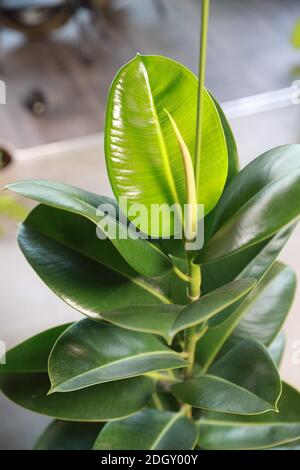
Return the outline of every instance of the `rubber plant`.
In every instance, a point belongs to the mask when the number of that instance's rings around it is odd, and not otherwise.
[[[8,186],[10,190],[39,202],[20,227],[18,238],[21,250],[34,270],[55,294],[87,317],[75,323],[60,325],[31,338],[7,353],[7,364],[0,367],[0,383],[3,393],[14,402],[30,410],[55,418],[36,445],[36,449],[166,449],[170,450],[209,449],[249,449],[294,446],[300,438],[300,393],[281,381],[277,367],[285,344],[281,330],[295,294],[295,273],[276,259],[292,233],[300,214],[300,145],[286,145],[267,151],[239,172],[236,144],[227,120],[216,100],[204,86],[209,0],[202,1],[202,19],[199,79],[178,62],[159,56],[137,56],[119,71],[109,93],[105,134],[105,151],[108,174],[117,201],[60,183],[42,180],[17,182]],[[181,209],[188,206],[181,239],[171,223],[168,228],[153,223],[149,215],[136,220],[129,210],[136,204],[146,207],[148,215],[153,204],[163,205],[162,218],[167,217],[164,208],[174,204]],[[110,217],[118,234],[113,237],[107,227],[107,211],[98,209],[104,205],[115,207],[117,218]],[[191,245],[204,223],[204,246],[191,249]],[[128,202],[128,221],[118,205],[121,197]],[[136,237],[125,237],[129,227],[136,227]]]

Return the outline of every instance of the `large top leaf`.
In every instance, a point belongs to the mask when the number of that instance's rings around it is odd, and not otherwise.
[[[192,420],[184,416],[180,413],[173,413],[166,411],[147,409],[128,419],[109,423],[103,428],[94,445],[94,450],[188,450],[193,449],[197,436],[195,425]]]
[[[167,236],[173,233],[174,227],[161,229],[157,225],[151,226],[151,206],[155,204],[167,204],[162,210],[163,215],[167,213],[169,207],[176,203],[182,205],[187,203],[184,166],[180,149],[166,110],[170,113],[175,122],[193,160],[194,157],[196,128],[197,91],[198,83],[196,78],[188,69],[172,60],[158,56],[138,56],[122,68],[117,75],[111,87],[108,103],[105,136],[105,149],[108,172],[113,190],[117,198],[122,196],[127,198],[129,209],[134,204],[142,204],[148,209],[148,216],[137,224],[141,230],[154,236]],[[223,190],[227,175],[228,166],[226,142],[220,118],[212,99],[204,89],[204,101],[201,168],[198,203],[204,204],[205,214],[209,213],[216,204]]]
[[[11,400],[27,409],[63,420],[78,421],[104,421],[126,417],[138,411],[145,406],[150,399],[154,388],[154,381],[147,377],[138,377],[99,385],[75,392],[55,394],[47,396],[50,385],[47,360],[53,345],[57,338],[69,325],[63,325],[43,332],[17,346],[7,353],[7,365],[0,365],[0,390]]]
[[[119,209],[116,203],[113,199],[95,194],[75,187],[58,182],[43,180],[30,180],[13,183],[7,186],[10,190],[49,206],[80,215],[96,224],[99,231],[105,233],[115,247],[130,266],[140,273],[147,276],[157,276],[171,269],[171,262],[157,246],[144,239],[133,239],[129,236],[126,219],[122,220],[119,216]]]

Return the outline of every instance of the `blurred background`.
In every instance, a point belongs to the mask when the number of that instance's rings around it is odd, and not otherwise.
[[[111,194],[105,170],[102,133],[104,124],[106,100],[110,84],[118,69],[138,53],[166,55],[183,63],[196,73],[197,69],[200,0],[0,0],[0,189],[7,183],[18,179],[39,178],[55,179],[103,194]],[[207,86],[222,104],[235,133],[242,166],[267,149],[284,143],[300,143],[300,0],[212,0],[209,32]],[[17,222],[22,220],[31,206],[27,201],[0,194],[0,338],[8,348],[50,326],[79,318],[78,314],[57,299],[35,275],[17,248],[16,238]],[[21,409],[0,396],[0,449],[29,449],[49,420]],[[289,340],[282,366],[283,377],[291,384],[300,387],[300,365],[291,359],[300,340],[300,293],[299,291],[285,329]],[[281,256],[300,274],[299,229]]]

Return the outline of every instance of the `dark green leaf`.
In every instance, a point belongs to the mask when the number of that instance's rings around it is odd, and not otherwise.
[[[251,270],[251,276],[259,279],[265,274],[289,239],[296,225],[294,225],[286,229],[281,230],[278,234],[265,241],[248,248],[241,252],[230,256],[224,259],[201,266],[202,276],[202,287],[203,295],[239,277],[243,277],[249,271],[248,266]]]
[[[215,315],[247,294],[250,290],[254,288],[256,282],[255,279],[241,279],[225,285],[225,286],[219,288],[202,297],[197,301],[181,310],[181,311],[176,318],[171,330],[173,336],[178,332],[186,328],[191,327],[208,320]]]
[[[193,449],[197,438],[196,428],[193,421],[179,413],[147,409],[127,419],[106,424],[97,439],[94,446],[94,450],[189,450]]]
[[[133,304],[137,305],[166,303],[170,302],[163,292],[159,281],[155,282],[140,276],[127,264],[109,240],[99,240],[96,235],[94,224],[80,216],[49,207],[41,205],[34,209],[21,227],[19,233],[19,244],[27,260],[36,272],[54,293],[76,309],[91,317],[98,317],[101,312]]]
[[[64,325],[44,332],[24,342],[7,353],[7,365],[0,365],[0,388],[5,395],[14,402],[30,410],[60,419],[74,421],[106,421],[126,417],[140,410],[150,401],[154,386],[153,380],[146,377],[140,377],[99,385],[86,389],[70,393],[63,393],[47,396],[50,384],[47,372],[47,360],[54,342],[67,325]]]
[[[35,450],[91,450],[96,439],[102,427],[102,425],[98,423],[87,423],[67,422],[54,420],[47,428],[39,439],[35,446]]]
[[[228,318],[221,324],[214,328],[209,328],[207,332],[203,337],[199,343],[197,351],[197,362],[202,370],[207,370],[223,346],[253,303],[260,292],[259,287],[260,282],[271,267],[281,250],[287,241],[294,227],[291,227],[280,232],[261,248],[257,254],[250,259],[248,263],[238,275],[240,279],[252,277],[258,281],[256,288],[248,294],[247,298],[239,305],[239,300],[236,305],[230,307],[226,314]],[[243,253],[240,254],[242,258]]]
[[[284,384],[281,398],[278,405],[279,413],[271,412],[260,415],[252,416],[240,416],[223,413],[208,412],[204,412],[202,417],[199,421],[199,444],[201,448],[218,450],[227,449],[241,450],[254,449],[261,449],[284,444],[296,440],[300,438],[300,394],[294,389],[288,385]]]
[[[260,283],[255,298],[249,307],[230,338],[230,343],[233,344],[244,338],[255,338],[267,346],[269,346],[280,330],[287,316],[294,298],[296,286],[296,276],[292,269],[279,262],[275,263]]]
[[[127,223],[119,220],[119,210],[115,201],[110,198],[94,194],[72,186],[57,182],[44,180],[30,180],[15,183],[8,185],[7,188],[21,195],[35,200],[49,206],[79,215],[93,222],[103,232],[110,238],[111,242],[130,266],[138,272],[146,276],[158,276],[171,269],[171,262],[157,246],[144,239],[132,239],[127,233]],[[107,211],[110,217],[110,226],[107,226],[108,215],[104,213]],[[115,227],[117,230],[109,230],[109,227]],[[112,208],[114,213],[110,213]]]
[[[172,339],[172,335],[170,333],[172,325],[177,315],[183,309],[183,305],[165,305],[152,306],[142,306],[138,307],[134,306],[121,308],[107,312],[102,312],[101,317],[109,322],[126,329],[154,334],[162,336],[170,343]]]
[[[240,414],[258,414],[277,409],[276,405],[281,392],[281,384],[278,372],[265,347],[256,341],[250,340],[244,340],[237,345],[224,356],[205,374],[185,382],[173,385],[171,391],[177,398],[191,406],[209,410]]]
[[[278,367],[280,366],[285,347],[286,341],[286,337],[284,333],[285,332],[280,332],[278,335],[272,342],[268,348],[269,353],[273,360],[277,366]]]
[[[49,360],[49,374],[51,382],[51,392],[63,392],[76,390],[96,384],[130,377],[159,370],[183,367],[187,364],[180,355],[167,347],[155,336],[126,330],[107,324],[85,319],[71,326],[57,341],[51,353]]]
[[[214,234],[197,258],[200,263],[209,262],[228,256],[269,238],[282,228],[297,220],[300,213],[300,145],[291,145],[276,148],[257,158],[239,173],[225,190],[220,201],[214,217]]]
[[[32,373],[47,372],[47,363],[50,352],[54,344],[58,338],[71,324],[60,325],[42,332],[18,345],[7,352],[6,359],[6,364],[0,365],[0,374],[5,373],[21,373],[28,372]]]
[[[47,373],[9,373],[7,374],[0,374],[0,388],[5,395],[11,400],[17,404],[25,408],[38,413],[62,420],[95,422],[100,421],[106,421],[123,418],[135,413],[147,405],[151,398],[154,388],[154,384],[153,380],[147,377],[137,377],[129,379],[107,383],[69,393],[58,393],[46,396],[50,386],[49,378]]]

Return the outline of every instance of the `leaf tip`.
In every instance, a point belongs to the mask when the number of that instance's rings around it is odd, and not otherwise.
[[[56,392],[56,388],[52,386],[51,387],[47,393],[47,396],[49,396],[55,393]]]

